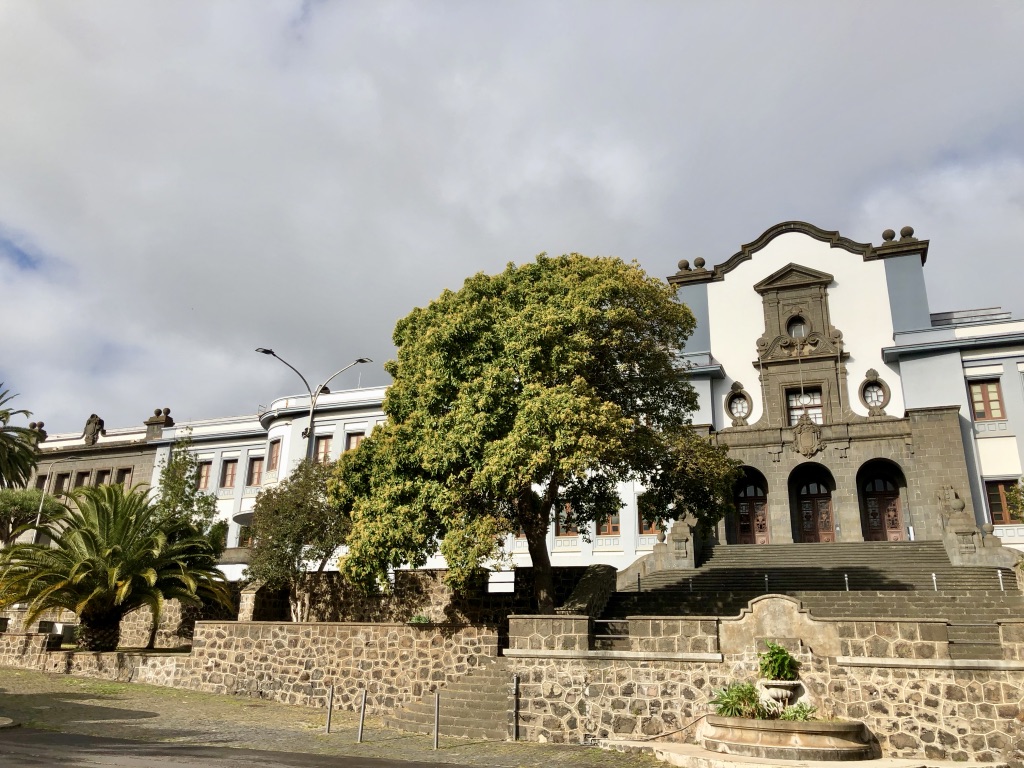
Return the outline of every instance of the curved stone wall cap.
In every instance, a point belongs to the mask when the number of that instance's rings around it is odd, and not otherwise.
[[[753,254],[767,246],[772,240],[781,235],[791,233],[800,233],[829,244],[833,248],[839,248],[861,256],[865,261],[901,255],[912,252],[920,252],[923,265],[926,260],[929,241],[916,239],[910,236],[897,240],[886,240],[882,245],[877,247],[870,243],[861,243],[843,236],[837,231],[824,230],[808,222],[793,220],[777,224],[769,228],[754,240],[741,246],[740,250],[710,270],[703,268],[703,259],[699,269],[692,269],[686,260],[679,261],[679,272],[668,277],[668,282],[673,285],[717,281],[744,262],[752,258]]]
[[[767,608],[776,604],[790,604],[798,613],[802,613],[810,617],[810,612],[799,599],[787,595],[779,594],[767,594],[755,598],[749,601],[747,607],[742,609],[738,615],[727,617],[720,617],[720,621],[725,622],[741,621],[750,614]]]

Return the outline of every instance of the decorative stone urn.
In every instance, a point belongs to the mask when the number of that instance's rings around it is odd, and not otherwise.
[[[709,715],[705,720],[701,736],[704,748],[711,751],[771,760],[839,761],[866,760],[873,757],[867,730],[860,721],[787,721],[724,717]]]
[[[799,688],[801,684],[799,680],[761,680],[760,684],[767,696],[777,703],[781,709],[787,707],[795,692]]]

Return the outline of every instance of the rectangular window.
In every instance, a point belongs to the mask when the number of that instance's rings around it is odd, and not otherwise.
[[[54,494],[62,494],[67,492],[71,477],[69,473],[61,473],[56,476],[54,487]]]
[[[116,483],[127,487],[131,485],[132,477],[132,468],[121,468],[117,470],[116,477]]]
[[[787,391],[787,409],[789,417],[789,426],[797,425],[802,416],[807,415],[813,423],[820,425],[824,423],[823,418],[822,393],[820,388],[804,388],[803,390]]]
[[[209,490],[212,477],[212,461],[204,461],[197,464],[196,486],[198,490]]]
[[[359,446],[365,437],[365,433],[361,432],[352,432],[346,434],[346,451],[352,450],[359,447]]]
[[[263,469],[264,465],[264,457],[253,457],[249,459],[246,483],[246,487],[251,487],[260,486],[262,482]]]
[[[1011,481],[1001,482],[985,482],[987,498],[992,524],[1010,524],[1012,522],[1009,512],[1006,495],[1008,490],[1014,486],[1015,482]]]
[[[74,487],[77,488],[83,487],[87,485],[91,473],[88,471],[79,471],[75,477]]]
[[[252,537],[251,526],[239,526],[237,546],[241,548],[248,548],[252,546]]]
[[[315,442],[315,450],[314,455],[316,463],[326,463],[330,460],[330,456],[332,444],[332,436],[317,436]]]
[[[45,490],[46,485],[47,481],[47,474],[40,474],[36,478],[35,486],[37,490]]]
[[[105,469],[103,470],[97,470],[95,478],[95,486],[109,485],[112,473],[111,469]]]
[[[556,516],[555,525],[555,536],[574,536],[578,535],[578,528],[573,518],[571,506],[566,503]]]
[[[220,480],[220,488],[234,488],[236,477],[238,460],[234,459],[222,461],[222,468]]]
[[[617,512],[598,522],[597,530],[597,534],[602,536],[617,535],[620,533],[620,514]]]
[[[281,440],[279,439],[273,441],[269,444],[267,466],[267,471],[272,472],[277,471],[279,465],[281,446]]]
[[[650,523],[644,520],[642,514],[638,513],[638,529],[641,535],[649,535],[656,534],[661,529],[659,523]]]
[[[975,421],[990,420],[1001,420],[1005,418],[1001,401],[1001,393],[999,379],[979,381],[969,382],[969,389],[973,414]]]

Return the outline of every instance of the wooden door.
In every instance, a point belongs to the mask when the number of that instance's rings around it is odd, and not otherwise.
[[[816,482],[804,484],[800,489],[798,501],[799,505],[799,540],[804,543],[830,543],[835,541],[835,534],[831,500],[831,491],[823,484]]]
[[[868,481],[863,487],[865,498],[865,539],[869,541],[901,541],[905,539],[905,533],[898,487],[890,481],[883,478],[876,478]]]
[[[766,492],[759,482],[751,482],[747,481],[736,493],[735,502],[737,513],[737,531],[736,544],[769,544],[769,537]]]

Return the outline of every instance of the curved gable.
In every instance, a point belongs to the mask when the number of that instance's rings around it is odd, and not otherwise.
[[[889,257],[919,251],[923,265],[927,257],[928,241],[920,241],[913,237],[913,229],[908,227],[903,230],[901,239],[896,241],[890,237],[895,235],[890,229],[882,236],[887,239],[881,247],[868,243],[859,243],[843,236],[837,231],[827,231],[807,222],[799,221],[786,221],[771,227],[754,240],[742,246],[739,251],[710,270],[704,268],[704,259],[696,259],[692,268],[686,259],[679,262],[679,272],[667,278],[670,284],[677,285],[686,283],[722,280],[726,274],[744,262],[751,259],[756,252],[764,248],[773,240],[783,234],[799,233],[829,244],[830,248],[839,248],[860,256],[866,261]]]

